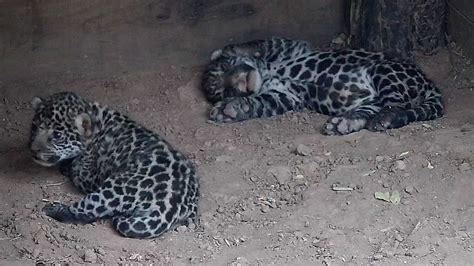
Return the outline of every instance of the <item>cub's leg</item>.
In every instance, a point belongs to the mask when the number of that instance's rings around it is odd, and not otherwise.
[[[330,114],[337,116],[335,117],[331,117],[322,128],[322,133],[326,135],[344,135],[359,131],[365,128],[368,121],[381,109],[374,90],[369,84],[363,83],[342,84],[338,83],[334,83],[333,87],[329,91],[327,96],[331,103],[331,107]]]
[[[289,111],[300,111],[304,108],[304,104],[301,98],[286,87],[285,83],[275,78],[273,78],[263,83],[260,93],[251,95],[246,97],[235,97],[227,98],[215,104],[210,111],[210,120],[217,122],[237,122],[254,118],[272,117],[270,116],[280,115]]]
[[[118,232],[122,235],[126,237],[137,238],[153,238],[158,236],[162,234],[169,229],[174,224],[167,221],[165,217],[157,210],[156,210],[144,215],[120,216],[114,217],[112,221],[114,226]]]
[[[62,175],[63,175],[70,179],[74,185],[78,188],[85,194],[92,193],[98,191],[100,187],[102,182],[101,178],[96,175],[96,158],[88,154],[80,156],[76,158],[66,160],[61,162],[59,166],[59,169]]]
[[[360,106],[339,117],[333,117],[329,119],[323,127],[322,133],[326,135],[344,135],[359,131],[365,128],[368,122],[374,116],[380,111],[380,107],[374,103],[370,103],[365,105]]]
[[[110,179],[106,180],[97,192],[91,193],[82,198],[80,201],[76,202],[69,206],[64,204],[58,203],[49,204],[44,207],[43,211],[46,215],[59,221],[65,223],[84,224],[91,223],[99,219],[112,217],[117,214],[130,212],[138,207],[146,210],[151,207],[153,198],[153,192],[141,192],[138,188],[142,181],[134,179],[128,174],[123,174]]]
[[[383,131],[389,129],[399,128],[415,121],[419,121],[432,120],[443,116],[443,108],[444,108],[440,93],[436,91],[429,91],[423,103],[413,107],[412,104],[404,102],[403,98],[398,98],[398,102],[395,102],[397,98],[391,98],[392,102],[388,105],[384,106],[382,110],[370,120],[366,128],[371,131]]]

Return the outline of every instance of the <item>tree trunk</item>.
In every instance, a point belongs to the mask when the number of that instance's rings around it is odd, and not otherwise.
[[[351,0],[350,13],[350,35],[349,44],[353,47],[357,47],[375,51],[383,51],[389,55],[404,58],[412,58],[415,51],[425,54],[431,54],[436,52],[437,48],[445,44],[446,5],[445,0]]]

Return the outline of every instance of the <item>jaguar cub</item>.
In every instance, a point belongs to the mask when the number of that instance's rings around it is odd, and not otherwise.
[[[54,94],[47,99],[33,98],[32,105],[35,112],[32,124],[30,144],[30,148],[34,161],[44,166],[59,166],[62,173],[72,180],[73,184],[88,195],[69,206],[57,203],[49,204],[43,208],[45,214],[61,222],[81,224],[90,223],[102,218],[112,218],[114,226],[123,236],[137,238],[149,238],[156,237],[176,226],[194,221],[197,214],[198,190],[198,178],[192,164],[179,152],[175,150],[161,137],[118,112],[69,92]]]
[[[232,44],[214,52],[203,76],[202,87],[209,101],[214,104],[210,112],[210,119],[216,122],[235,122],[255,118],[268,117],[292,111],[312,110],[332,117],[324,125],[322,132],[328,135],[344,135],[364,129],[378,131],[405,126],[410,122],[435,119],[443,116],[443,105],[441,93],[429,79],[415,65],[390,58],[381,53],[371,52],[363,50],[341,50],[324,52],[313,49],[308,42],[276,38],[265,40],[257,40],[239,44]]]

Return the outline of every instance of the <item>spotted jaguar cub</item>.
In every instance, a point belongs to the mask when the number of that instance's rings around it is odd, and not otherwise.
[[[266,40],[258,40],[240,44],[232,44],[214,52],[203,76],[202,87],[208,98],[214,105],[210,113],[210,119],[216,122],[235,122],[255,118],[268,117],[294,111],[310,110],[331,116],[324,126],[322,132],[328,135],[344,135],[364,129],[378,131],[405,126],[410,122],[435,119],[443,115],[443,104],[440,92],[415,65],[389,58],[383,54],[361,50],[317,51],[306,42],[302,41],[273,38]]]
[[[80,224],[90,223],[102,218],[112,218],[114,226],[123,236],[137,238],[149,238],[156,237],[177,226],[194,221],[197,214],[198,190],[198,179],[194,167],[182,154],[175,150],[161,137],[118,112],[69,92],[56,93],[46,99],[36,98],[31,102],[35,113],[32,124],[30,146],[33,160],[44,166],[59,166],[62,173],[72,180],[73,184],[88,195],[69,206],[57,203],[48,205],[43,208],[45,214],[61,222]]]

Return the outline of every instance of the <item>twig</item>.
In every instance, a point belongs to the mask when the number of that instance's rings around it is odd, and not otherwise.
[[[12,238],[8,237],[4,238],[0,238],[0,241],[7,240],[12,240],[12,241],[20,238],[22,236],[20,235],[17,236]]]
[[[62,182],[47,184],[43,185],[46,187],[53,186],[57,186],[62,185],[66,182],[64,181]]]
[[[355,190],[351,187],[341,187],[333,186],[332,189],[334,191],[352,191]]]

